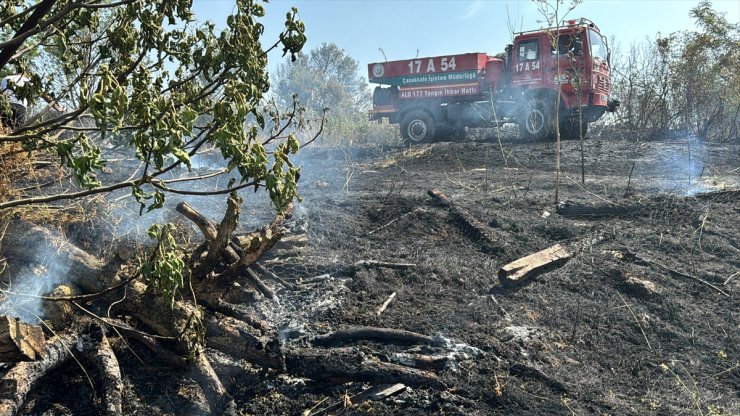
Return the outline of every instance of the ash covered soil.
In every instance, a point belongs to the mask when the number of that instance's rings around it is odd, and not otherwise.
[[[579,142],[563,142],[559,201],[568,201],[559,212],[555,203],[555,144],[470,139],[412,146],[374,146],[337,149],[307,148],[302,153],[301,196],[292,227],[294,234],[306,233],[307,242],[277,247],[261,265],[283,281],[267,280],[280,296],[280,305],[261,298],[255,306],[266,320],[281,328],[287,342],[301,342],[302,337],[358,326],[402,329],[444,338],[463,346],[440,365],[438,372],[448,389],[408,388],[383,400],[350,400],[371,385],[359,383],[333,385],[268,373],[212,354],[211,359],[244,414],[435,414],[492,415],[610,414],[615,415],[740,414],[740,209],[738,144],[675,140],[652,141],[616,140],[604,135],[584,141],[585,184],[581,184],[581,155]],[[127,393],[126,414],[196,414],[205,412],[204,398],[187,374],[163,368],[142,348],[118,346]],[[573,258],[513,288],[503,288],[496,275],[503,264],[559,243]],[[398,359],[398,353],[426,353],[409,347],[364,342],[350,347],[383,362]],[[59,410],[85,414],[48,388],[31,401],[29,413]],[[426,192],[436,187],[481,228],[472,231],[453,213]],[[72,363],[56,373],[85,392],[87,381]],[[395,263],[404,267],[362,266],[362,261]],[[376,312],[392,293],[397,294],[380,315]],[[594,215],[563,215],[580,210]]]

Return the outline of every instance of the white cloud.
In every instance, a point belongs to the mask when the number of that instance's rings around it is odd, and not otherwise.
[[[476,15],[483,7],[483,3],[482,0],[476,0],[472,2],[466,7],[465,11],[462,16],[463,19],[467,19],[472,17]]]

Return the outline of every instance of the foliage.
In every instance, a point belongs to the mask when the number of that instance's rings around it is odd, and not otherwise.
[[[369,94],[366,81],[359,75],[359,63],[334,43],[324,43],[319,47],[314,49],[307,53],[299,53],[294,62],[284,62],[277,68],[274,85],[274,91],[277,101],[285,106],[291,103],[293,94],[297,94],[298,98],[309,110],[319,113],[325,108],[329,108],[336,112],[348,113],[366,111],[369,107]]]
[[[326,121],[322,138],[323,144],[347,144],[377,141],[388,134],[378,124],[369,122],[367,114],[372,101],[367,82],[360,74],[359,63],[334,43],[324,43],[307,53],[299,53],[295,62],[286,61],[279,65],[273,78],[274,96],[279,105],[285,106],[290,104],[295,96],[305,108],[309,119],[320,119],[326,110]]]
[[[0,47],[4,52],[20,42],[16,61],[0,69],[4,74],[30,71],[33,80],[18,95],[37,101],[38,96],[63,103],[68,111],[51,115],[47,108],[34,113],[25,126],[11,133],[0,135],[0,142],[19,143],[32,155],[51,152],[84,191],[41,195],[36,198],[14,199],[0,203],[0,208],[79,197],[129,187],[137,200],[151,209],[161,206],[167,193],[175,191],[162,176],[180,166],[190,168],[192,158],[207,149],[217,148],[224,159],[224,167],[235,176],[228,188],[216,192],[225,194],[236,188],[265,186],[278,209],[297,196],[296,183],[297,169],[289,161],[298,148],[289,128],[301,114],[296,111],[282,112],[264,108],[264,96],[270,86],[267,70],[267,51],[277,48],[295,58],[305,42],[304,27],[294,8],[287,13],[283,32],[272,48],[262,49],[264,26],[258,21],[266,13],[261,3],[254,0],[237,0],[226,29],[219,33],[210,21],[197,27],[188,0],[144,0],[56,2],[35,28],[22,34],[17,32],[37,2],[29,0],[1,3],[0,20],[7,22],[0,32]],[[98,176],[99,169],[111,165],[113,157],[106,149],[119,145],[144,164],[143,172],[136,178],[121,182],[103,183]],[[264,134],[268,121],[286,127]]]
[[[183,258],[183,254],[176,251],[177,244],[173,235],[176,227],[172,224],[156,224],[151,226],[147,232],[148,236],[155,241],[155,245],[153,253],[150,259],[142,263],[139,270],[141,274],[152,289],[163,296],[170,304],[173,308],[178,291],[184,286],[184,281],[185,262]]]
[[[690,12],[699,27],[699,31],[685,31],[657,37],[653,43],[633,44],[627,54],[615,59],[615,92],[622,101],[622,120],[631,131],[650,135],[667,133],[672,130],[681,130],[705,139],[716,140],[738,140],[738,113],[740,109],[740,76],[735,69],[740,65],[740,23],[729,23],[723,15],[713,10],[710,2],[702,1]]]

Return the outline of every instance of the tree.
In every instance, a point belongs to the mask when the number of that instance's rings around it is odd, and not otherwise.
[[[677,47],[680,57],[676,64],[673,87],[677,101],[683,101],[685,118],[684,123],[687,130],[702,138],[713,138],[725,140],[738,137],[738,113],[740,109],[740,76],[734,68],[740,67],[740,23],[731,23],[721,14],[713,10],[709,1],[701,1],[690,13],[702,31],[683,34],[683,44]]]
[[[292,101],[292,95],[296,94],[303,105],[316,112],[321,112],[325,107],[337,111],[361,112],[369,108],[367,85],[366,81],[358,74],[359,68],[359,63],[334,43],[324,43],[319,47],[312,50],[307,54],[299,53],[295,62],[286,62],[280,65],[276,71],[274,92],[280,103],[284,105]]]
[[[548,32],[551,48],[558,51],[560,40],[560,21],[564,18],[579,5],[582,0],[572,0],[566,11],[563,12],[560,7],[564,0],[555,0],[552,4],[545,0],[534,0],[538,7],[539,12],[550,28],[556,29]],[[562,91],[562,84],[558,84],[558,89],[554,99],[555,117],[554,115],[556,146],[555,175],[555,203],[559,203],[560,175],[561,143],[560,114]],[[558,80],[561,78],[561,68],[558,64],[556,76]],[[581,133],[581,144],[583,138]]]
[[[740,110],[740,79],[734,70],[740,62],[740,24],[728,22],[725,17],[712,9],[710,1],[702,1],[691,12],[700,30],[658,35],[655,41],[632,45],[629,55],[616,60],[615,93],[623,99],[623,119],[631,131],[648,135],[665,134],[672,130],[682,130],[694,136],[711,140],[729,140],[738,138],[738,114]]]
[[[280,210],[296,196],[295,178],[298,172],[287,157],[298,149],[298,142],[284,128],[298,113],[263,110],[263,96],[268,91],[267,52],[281,46],[284,53],[296,56],[305,41],[303,24],[297,20],[295,8],[287,14],[284,31],[272,46],[263,51],[260,40],[264,28],[258,19],[264,15],[263,5],[251,0],[237,0],[235,11],[227,20],[228,29],[218,34],[211,22],[195,28],[188,0],[163,0],[152,2],[125,0],[114,2],[91,0],[71,2],[47,0],[37,5],[32,2],[5,2],[0,14],[0,20],[6,24],[0,45],[0,58],[13,55],[13,62],[0,67],[3,73],[29,71],[33,74],[32,83],[18,94],[33,99],[45,95],[52,96],[54,102],[63,102],[69,109],[66,113],[43,117],[45,109],[20,129],[0,135],[0,143],[16,143],[32,154],[44,152],[55,155],[67,174],[75,177],[80,189],[75,192],[43,195],[0,202],[0,209],[36,203],[73,199],[129,187],[139,203],[153,209],[162,206],[166,193],[175,192],[161,176],[179,166],[190,166],[191,157],[213,146],[223,155],[225,168],[237,174],[236,183],[218,192],[226,194],[239,187],[264,186]],[[138,178],[116,183],[101,183],[96,174],[108,163],[101,146],[112,141],[125,144],[133,156],[146,165]],[[274,131],[260,137],[267,118],[273,118]],[[267,144],[273,144],[272,158],[268,157]]]
[[[299,53],[295,62],[284,62],[278,67],[273,80],[275,99],[282,105],[290,103],[295,93],[300,103],[305,106],[313,117],[317,117],[324,113],[324,109],[328,109],[327,120],[324,136],[333,136],[340,139],[352,139],[354,135],[361,134],[368,124],[365,112],[370,108],[371,100],[366,81],[359,73],[359,63],[334,43],[324,43],[307,53]]]

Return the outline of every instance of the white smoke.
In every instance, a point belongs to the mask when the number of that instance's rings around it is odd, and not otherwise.
[[[34,324],[39,322],[39,319],[44,317],[44,303],[40,296],[46,295],[58,285],[62,283],[66,277],[69,267],[58,255],[54,248],[44,243],[40,243],[33,251],[35,255],[33,261],[23,267],[10,278],[5,281],[3,285],[2,299],[0,301],[0,315],[6,315],[15,317],[25,322]]]

